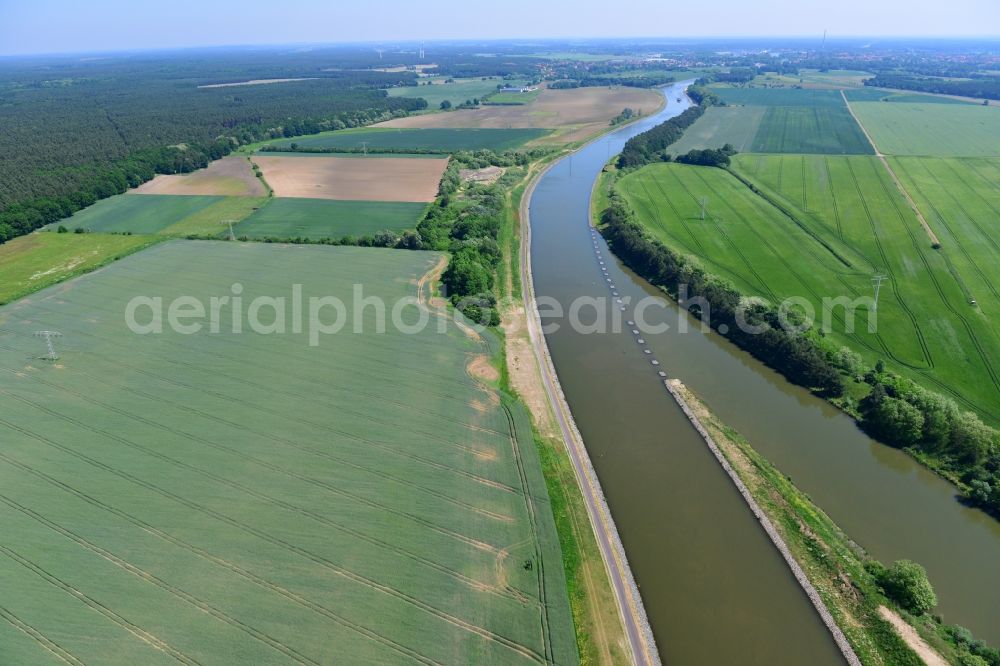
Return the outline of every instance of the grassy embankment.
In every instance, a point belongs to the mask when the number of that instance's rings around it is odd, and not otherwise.
[[[913,617],[885,596],[870,569],[874,561],[855,543],[804,493],[760,454],[737,432],[724,424],[687,387],[681,387],[683,395],[759,504],[779,530],[784,540],[846,635],[864,664],[885,664],[894,666],[919,665],[923,663],[879,612],[880,607],[890,608],[914,627],[925,642],[950,663],[959,664],[962,658],[968,658],[968,651],[957,644],[947,628],[928,616]]]
[[[498,295],[510,304],[505,313],[507,362],[504,366],[504,382],[511,383],[510,368],[520,366],[521,398],[528,403],[533,415],[535,437],[562,549],[563,561],[581,661],[585,664],[630,664],[630,656],[617,604],[595,536],[582,492],[544,391],[534,360],[526,328],[519,264],[522,216],[526,211],[524,197],[549,165],[586,142],[577,141],[531,165],[524,177],[509,193],[507,215],[500,236],[504,259],[501,270],[506,279],[497,281],[505,290]],[[511,355],[521,357],[520,363],[511,363]]]

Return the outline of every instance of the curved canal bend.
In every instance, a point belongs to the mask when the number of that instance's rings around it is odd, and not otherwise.
[[[682,313],[646,282],[622,267],[599,239],[599,248],[618,293],[633,300],[655,295],[663,306],[646,310],[646,322],[669,324],[667,334],[645,336],[647,345],[661,365],[653,368],[629,332],[583,335],[564,326],[545,337],[563,389],[606,494],[664,659],[671,663],[835,663],[841,660],[812,607],[732,486],[660,382],[658,368],[683,381],[729,425],[737,429],[823,508],[850,536],[883,562],[909,557],[926,566],[937,591],[944,620],[969,627],[979,637],[1000,646],[1000,608],[994,593],[1000,586],[1000,523],[955,501],[953,488],[902,453],[873,441],[858,430],[853,421],[823,401],[794,386],[722,338],[689,325],[687,334],[676,333]],[[532,274],[536,296],[554,298],[566,308],[577,296],[610,297],[588,230],[590,188],[608,158],[620,151],[626,139],[682,111],[688,104],[681,83],[666,89],[668,106],[659,114],[605,136],[551,168],[539,182],[530,202]]]

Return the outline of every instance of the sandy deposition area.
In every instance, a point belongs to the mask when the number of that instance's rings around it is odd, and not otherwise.
[[[606,129],[609,122],[627,107],[648,115],[658,110],[663,102],[663,95],[655,90],[620,87],[600,87],[559,90],[543,90],[535,101],[524,105],[508,106],[486,106],[481,108],[413,116],[395,119],[376,125],[377,127],[418,128],[540,128],[560,130],[538,141],[563,143],[583,139],[598,131]]]
[[[447,165],[448,159],[426,158],[381,158],[302,156],[269,156],[257,155],[253,158],[277,197],[396,202],[431,202],[436,197],[440,179]]]
[[[263,185],[253,172],[250,163],[245,157],[230,156],[210,163],[208,167],[188,174],[168,175],[160,175],[131,191],[136,194],[197,195],[232,196],[251,196],[258,197],[267,195]]]

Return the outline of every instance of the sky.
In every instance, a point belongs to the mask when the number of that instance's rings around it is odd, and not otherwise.
[[[441,0],[379,0],[347,3],[343,0],[152,0],[0,0],[0,55],[101,51],[245,44],[269,44],[561,37],[657,37],[821,35],[825,29],[832,36],[995,36],[1000,34],[1000,0],[624,0],[503,0],[496,2]]]

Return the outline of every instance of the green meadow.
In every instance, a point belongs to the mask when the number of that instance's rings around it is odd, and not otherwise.
[[[730,105],[769,106],[831,106],[835,107],[843,105],[843,99],[839,91],[833,90],[788,88],[736,87],[725,85],[712,85],[711,90]]]
[[[694,149],[719,148],[728,143],[732,145],[740,152],[747,152],[752,148],[759,126],[767,108],[763,106],[746,107],[712,106],[690,127],[685,131],[681,139],[668,148],[674,154],[684,154]]]
[[[930,104],[859,102],[852,104],[852,108],[875,142],[880,152],[893,155],[918,155],[942,157],[985,156],[1000,156],[1000,111],[997,107],[966,104]]]
[[[136,234],[152,234],[157,233],[187,217],[203,210],[224,199],[217,196],[197,196],[124,194],[102,200],[78,212],[58,224],[73,230],[78,228],[93,232],[128,232]]]
[[[38,232],[19,237],[0,245],[0,304],[4,304],[69,278],[95,269],[158,241],[151,237],[110,234],[75,234],[47,232]]]
[[[378,314],[348,308],[343,332],[309,343],[308,331],[283,333],[234,332],[229,316],[259,296],[291,298],[292,283],[301,285],[305,297],[333,296],[349,302],[355,282],[390,304],[419,294],[415,281],[441,260],[437,253],[201,241],[170,241],[0,310],[0,391],[8,408],[0,416],[0,518],[4,527],[0,556],[3,661],[10,663],[218,663],[576,663],[577,656],[557,538],[527,414],[489,383],[468,370],[471,360],[490,354],[497,340],[472,338],[448,319],[407,335],[389,326],[385,333],[354,334],[355,324],[373,332]],[[124,318],[128,301],[137,296],[162,299],[165,307],[180,295],[201,302],[231,293],[234,282],[242,285],[242,304],[228,303],[220,329],[142,335],[129,330]],[[40,360],[45,344],[32,334],[40,327],[60,331],[58,362]],[[403,316],[413,322],[420,310],[411,303]],[[321,319],[329,324],[337,315],[328,307]],[[269,306],[259,319],[273,323]]]
[[[427,207],[427,203],[351,201],[299,198],[275,198],[251,215],[234,226],[235,235],[252,239],[273,238],[339,239],[345,236],[370,236],[382,230],[400,231],[415,228]]]
[[[754,138],[751,152],[780,153],[853,154],[872,154],[874,150],[845,106],[818,105],[813,107],[805,106],[773,106],[767,107]]]
[[[671,149],[678,155],[693,149],[718,148],[729,142],[740,152],[838,154],[872,154],[873,150],[850,112],[839,91],[823,89],[773,88],[738,88],[726,86],[713,86],[712,91],[721,97],[727,106],[710,107]]]
[[[864,87],[855,89],[847,89],[843,91],[849,102],[869,102],[914,103],[961,104],[967,105],[974,103],[967,100],[937,95],[904,92],[870,87]]]

